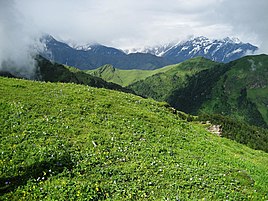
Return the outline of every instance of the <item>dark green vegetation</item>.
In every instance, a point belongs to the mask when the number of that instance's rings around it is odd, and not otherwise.
[[[268,154],[261,151],[256,151],[230,140],[222,138],[210,133],[201,125],[186,122],[170,111],[166,104],[157,102],[121,92],[104,89],[98,89],[83,85],[56,83],[47,83],[7,78],[0,78],[0,176],[0,200],[7,200],[177,200],[196,200],[204,198],[208,200],[268,200]]]
[[[162,72],[158,73],[139,81],[129,85],[128,87],[132,89],[139,94],[147,97],[151,97],[156,100],[161,101],[166,101],[169,103],[173,103],[169,100],[174,94],[174,92],[181,88],[187,87],[188,81],[191,77],[205,70],[210,69],[219,64],[217,63],[201,57],[197,57],[176,65],[171,66],[166,72]],[[175,104],[171,104],[174,108]],[[173,99],[177,99],[177,97]]]
[[[203,102],[199,110],[204,113],[216,113],[224,115],[227,115],[239,120],[243,120],[251,124],[259,126],[267,127],[268,123],[268,89],[268,55],[260,55],[258,56],[248,56],[230,63],[224,67],[228,70],[221,75],[213,87],[210,93],[210,99]],[[198,79],[202,79],[201,75]],[[193,83],[188,85],[193,85]]]
[[[213,114],[219,114],[232,117],[258,126],[267,127],[268,123],[268,111],[267,107],[268,103],[268,55],[260,55],[258,56],[248,56],[226,64],[220,64],[200,57],[186,61],[176,65],[168,66],[164,68],[151,71],[133,70],[129,71],[116,69],[108,65],[90,72],[92,74],[105,80],[117,83],[130,88],[140,95],[153,98],[159,101],[165,101],[175,108],[191,114],[198,114],[202,113]]]

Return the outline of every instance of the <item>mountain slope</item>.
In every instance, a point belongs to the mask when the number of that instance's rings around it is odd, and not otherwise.
[[[226,38],[222,40],[211,40],[205,37],[198,37],[191,40],[184,42],[182,42],[172,47],[166,51],[162,56],[167,59],[172,60],[177,63],[181,62],[194,57],[201,56],[214,61],[226,63],[240,58],[248,54],[252,54],[259,49],[258,48],[248,43],[243,43],[237,39]]]
[[[268,55],[259,55],[257,56],[248,56],[230,63],[228,66],[229,70],[222,75],[215,86],[214,86],[211,94],[212,98],[203,104],[200,109],[202,112],[215,113],[220,113],[226,115],[231,115],[236,118],[240,118],[256,125],[262,125],[260,126],[268,125],[268,110],[267,106],[268,96]]]
[[[224,96],[223,94],[212,94],[212,92],[223,75],[230,70],[231,65],[226,65],[218,64],[202,58],[195,58],[183,63],[169,66],[159,69],[150,71],[140,70],[120,70],[107,65],[92,71],[93,75],[98,76],[108,81],[126,85],[130,83],[129,87],[136,91],[136,93],[162,101],[166,101],[176,108],[192,114],[203,114],[198,117],[199,121],[205,122],[209,121],[216,125],[221,125],[221,135],[253,148],[268,151],[268,131],[251,125],[266,127],[267,107],[267,88],[255,89],[248,90],[248,97],[239,98],[239,101],[234,100],[230,101],[230,94]],[[217,102],[217,110],[213,105],[205,103],[210,102]],[[193,121],[196,117],[187,116],[186,120]],[[223,92],[223,87],[221,86],[218,93]],[[231,89],[235,89],[236,86],[230,86]],[[257,74],[251,76],[255,79]],[[133,83],[135,80],[139,80],[139,82]],[[238,97],[241,92],[237,91]],[[265,77],[265,71],[261,71],[262,72]],[[259,85],[255,81],[254,85]],[[249,60],[254,63],[254,60]],[[242,75],[240,71],[238,74]],[[235,82],[231,84],[237,84]]]
[[[76,49],[71,47],[65,43],[57,41],[51,36],[46,36],[43,40],[43,42],[46,46],[46,51],[42,55],[46,58],[57,62],[63,64],[76,67],[83,70],[95,69],[106,64],[110,64],[118,68],[127,69],[153,69],[167,65],[169,63],[165,59],[151,54],[136,53],[130,54],[126,54],[122,51],[115,48],[103,46],[104,45],[92,45],[85,48],[78,48]]]
[[[16,200],[20,199],[31,200],[160,200],[195,200],[199,199],[216,200],[267,200],[268,176],[268,157],[267,153],[252,150],[235,142],[213,135],[200,126],[185,122],[160,103],[125,93],[79,85],[58,83],[46,83],[4,78],[0,78],[0,111],[1,115],[0,124],[0,142],[1,146],[0,163],[0,200]]]
[[[170,80],[174,79],[174,77],[178,76],[178,79],[184,80],[185,76],[194,74],[205,69],[210,68],[215,65],[219,65],[219,63],[213,62],[209,60],[199,57],[192,59],[182,63],[173,65],[165,66],[165,67],[153,70],[128,70],[118,69],[110,65],[105,65],[97,69],[85,71],[83,71],[89,74],[103,79],[108,82],[116,83],[122,86],[127,86],[130,88],[134,87],[140,81],[144,81],[149,83],[153,80],[149,78],[148,81],[146,78],[154,76],[154,78],[159,77],[164,74],[166,75],[168,74]],[[154,87],[161,87],[165,88],[165,81],[161,79],[161,86],[151,86]],[[180,83],[175,83],[175,79],[173,85],[174,90],[177,86],[176,85],[180,86]],[[137,86],[137,92],[139,89]]]
[[[139,81],[129,85],[128,87],[135,91],[137,93],[144,96],[153,98],[160,101],[168,101],[170,104],[169,97],[173,95],[173,92],[181,88],[184,88],[187,83],[189,78],[196,74],[200,72],[214,67],[220,65],[220,64],[201,57],[196,57],[198,58],[191,59],[173,66],[166,72],[161,72],[152,76],[148,77],[144,80]]]
[[[226,64],[215,65],[210,68],[203,68],[200,71],[186,77],[182,83],[181,80],[171,80],[172,76],[165,73],[149,77],[144,80],[139,81],[129,86],[132,89],[137,93],[144,96],[151,97],[157,100],[166,101],[176,108],[191,114],[197,114],[202,112],[212,114],[221,114],[231,116],[238,119],[243,120],[251,124],[265,127],[268,125],[267,116],[267,81],[268,76],[267,72],[268,62],[268,55],[260,55],[258,56],[248,56],[230,63]],[[200,66],[200,63],[194,63],[190,65]],[[189,60],[194,62],[196,60]],[[205,62],[203,66],[207,65]],[[173,75],[177,72],[175,71]]]
[[[114,83],[107,82],[100,78],[88,74],[76,68],[62,65],[57,63],[52,62],[39,55],[35,57],[36,63],[36,69],[30,74],[32,75],[24,78],[19,71],[12,69],[12,66],[6,68],[5,71],[0,71],[0,76],[6,77],[17,78],[36,80],[40,81],[53,82],[58,82],[73,83],[86,85],[99,88],[104,88],[122,91],[129,93],[134,93],[133,91],[122,86]]]

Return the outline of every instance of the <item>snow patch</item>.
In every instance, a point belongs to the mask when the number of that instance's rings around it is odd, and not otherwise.
[[[92,49],[91,45],[87,44],[88,45],[72,45],[71,47],[77,50],[79,50],[88,51]]]
[[[204,53],[207,54],[208,54],[209,51],[213,44],[209,44],[211,45],[206,46],[204,50]]]

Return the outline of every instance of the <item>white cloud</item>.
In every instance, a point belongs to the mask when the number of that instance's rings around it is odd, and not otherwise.
[[[96,42],[118,47],[137,47],[162,43],[177,40],[182,40],[190,36],[197,36],[202,35],[214,38],[222,38],[228,36],[235,36],[247,42],[255,43],[267,50],[268,45],[265,41],[268,34],[268,16],[267,12],[268,0],[262,0],[255,1],[251,0],[168,0],[163,1],[147,0],[140,1],[132,0],[100,0],[96,1],[90,0],[82,0],[78,1],[72,0],[16,0],[17,7],[24,16],[27,22],[31,21],[31,25],[35,24],[37,29],[50,34],[61,40],[71,41],[82,44]]]
[[[0,70],[7,70],[10,72],[18,73],[22,76],[28,77],[32,77],[34,75],[35,63],[33,57],[38,50],[42,47],[38,40],[38,32],[34,29],[27,23],[22,15],[16,10],[15,5],[13,0],[5,1],[1,0],[0,3],[0,51]]]

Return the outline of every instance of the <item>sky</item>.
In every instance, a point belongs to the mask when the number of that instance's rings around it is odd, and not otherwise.
[[[33,29],[53,35],[57,39],[81,45],[95,42],[124,49],[134,47],[149,46],[171,42],[181,41],[193,36],[205,36],[211,38],[237,37],[243,41],[252,43],[261,47],[264,51],[268,52],[268,43],[266,39],[268,35],[268,0],[163,0],[144,0],[140,1],[136,0],[43,0],[14,0],[15,6],[26,22],[31,25]]]
[[[156,0],[94,0],[0,0],[0,70],[11,64],[19,70],[24,69],[23,66],[28,66],[25,71],[31,71],[35,66],[35,62],[32,57],[39,51],[43,51],[43,45],[39,42],[39,38],[44,34],[49,34],[53,36],[58,40],[73,44],[82,45],[96,43],[123,49],[138,48],[182,41],[197,36],[203,36],[215,39],[219,39],[227,37],[236,37],[245,42],[249,42],[260,47],[260,53],[268,53],[268,0],[262,0]]]

